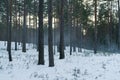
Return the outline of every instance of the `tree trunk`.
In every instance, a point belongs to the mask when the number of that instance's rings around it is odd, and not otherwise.
[[[72,17],[71,13],[72,11],[72,7],[71,0],[69,0],[69,9],[68,12],[69,10],[68,15],[69,20],[68,18],[69,22],[68,20],[69,30],[70,42],[70,55],[72,55],[72,35],[71,37],[72,33]]]
[[[78,36],[78,52],[82,52],[82,25],[80,24],[80,20],[78,18],[78,34],[77,32]]]
[[[94,38],[95,38],[94,41],[94,54],[98,53],[97,52],[97,0],[95,0],[95,24],[94,35],[95,33]]]
[[[11,48],[11,34],[12,22],[12,0],[9,0],[9,20],[8,33],[9,33],[8,36],[8,51],[9,57],[9,61],[12,61]]]
[[[24,0],[24,20],[23,25],[23,29],[22,32],[23,30],[22,35],[22,52],[26,52],[26,0]]]
[[[53,28],[54,32],[53,30],[53,35],[54,47],[54,51],[53,51],[55,55],[55,38],[56,34],[55,36],[55,30],[56,26],[55,17],[54,18],[54,30]]]
[[[8,41],[9,37],[9,15],[10,17],[9,12],[9,0],[7,0],[6,4],[7,12],[7,19],[6,17],[7,21],[7,52],[8,50],[8,45],[9,39]]]
[[[107,31],[106,30],[107,34],[106,36],[107,42],[107,48],[109,51],[110,45],[110,26],[111,28],[110,21],[110,14],[109,16],[110,12],[110,8],[109,5],[110,5],[109,1],[107,2],[108,6],[107,4],[108,10],[108,15],[107,22],[108,20]]]
[[[38,14],[39,18],[39,22],[38,35],[38,48],[39,52],[38,61],[38,65],[41,65],[39,64],[44,65],[44,36],[43,23],[43,12],[44,4],[44,0],[39,0],[39,13]]]
[[[76,52],[76,27],[75,22],[76,20],[74,18],[73,25],[73,36],[74,34],[73,39],[73,52]]]
[[[60,7],[60,59],[64,59],[65,58],[64,51],[64,16],[63,18],[64,12],[64,8],[63,10],[64,4],[64,0],[61,0],[60,3],[61,4]]]
[[[19,40],[18,41],[18,45],[20,45],[21,39],[21,35],[20,37],[21,33],[20,22],[20,0],[19,1],[19,22],[18,20],[19,24],[19,31],[18,36],[19,34],[18,38]]]
[[[118,1],[118,14],[119,18],[118,29],[118,51],[120,48],[120,7],[119,0]]]
[[[17,1],[15,0],[15,50],[17,50]]]
[[[52,31],[53,33],[52,26],[52,0],[48,0],[48,44],[49,58],[49,67],[53,67],[54,66],[54,62],[53,49],[53,35]]]

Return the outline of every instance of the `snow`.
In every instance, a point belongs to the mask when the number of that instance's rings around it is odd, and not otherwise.
[[[13,61],[11,62],[8,61],[8,54],[6,50],[6,45],[5,47],[4,42],[0,42],[0,80],[120,80],[120,54],[112,53],[113,54],[108,53],[106,54],[111,54],[105,56],[104,53],[100,52],[99,53],[99,54],[94,55],[92,51],[83,49],[83,53],[74,52],[70,57],[69,52],[69,47],[66,48],[65,53],[65,59],[60,60],[59,57],[59,53],[56,52],[55,57],[54,55],[55,61],[55,67],[48,67],[48,48],[46,44],[45,49],[45,65],[37,65],[38,59],[38,53],[35,48],[34,50],[32,47],[32,44],[28,44],[27,46],[27,50],[28,49],[26,53],[22,53],[20,44],[19,46],[19,50],[17,51],[14,50],[14,43],[12,43],[12,53]]]

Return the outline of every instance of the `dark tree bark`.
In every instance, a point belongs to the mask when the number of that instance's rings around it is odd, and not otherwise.
[[[78,52],[82,52],[82,31],[81,30],[82,26],[80,24],[79,18],[77,18],[77,25],[76,32],[77,44],[78,48]]]
[[[15,0],[15,50],[17,50],[17,29],[18,31],[17,26],[17,1]]]
[[[73,43],[72,41],[73,45],[73,52],[76,52],[76,24],[75,26],[76,21],[74,17],[73,24]]]
[[[18,37],[19,41],[18,39],[18,45],[20,45],[21,39],[21,35],[20,37],[21,33],[20,22],[20,0],[19,1],[19,8],[18,6],[19,16],[18,15],[19,19],[18,23],[19,25],[18,24],[19,30]]]
[[[12,61],[11,48],[11,33],[12,21],[12,0],[9,0],[8,4],[9,2],[9,8],[8,6],[9,10],[9,19],[8,32],[9,33],[8,36],[8,51],[9,57],[9,61]]]
[[[98,53],[97,52],[97,0],[95,0],[95,23],[94,36],[94,54]]]
[[[53,67],[54,65],[54,61],[53,48],[53,36],[52,23],[52,0],[48,0],[48,44],[49,58],[49,67]]]
[[[118,49],[120,49],[120,7],[119,0],[118,1],[118,14],[119,18],[117,19],[119,19],[118,28]]]
[[[71,16],[72,12],[71,14],[72,10],[72,7],[71,0],[69,0],[69,5],[68,14],[68,18],[69,22],[68,20],[69,30],[70,42],[70,55],[72,55],[72,35],[71,37],[72,33],[72,14]]]
[[[33,25],[34,29],[33,27],[33,48],[36,48],[37,42],[37,27],[36,23],[37,25],[36,18],[37,20],[36,9],[36,5],[37,5],[35,0],[34,1],[34,12],[33,23],[34,21]]]
[[[38,65],[41,65],[39,64],[44,65],[44,36],[43,23],[43,10],[44,4],[44,0],[39,0],[39,13],[38,14],[39,18],[39,22],[38,35],[38,49],[39,53],[38,60]]]
[[[110,17],[111,19],[110,14],[110,1],[107,2],[108,11],[108,15],[107,19],[108,23],[107,28],[107,33],[106,37],[107,41],[107,47],[109,51],[109,49],[111,44],[110,40],[111,34],[110,36],[111,29],[110,31],[111,25]]]
[[[7,38],[7,52],[8,50],[8,45],[9,39],[8,41],[9,37],[9,31],[8,33],[9,29],[8,31],[9,27],[9,0],[6,0],[6,6],[7,12],[6,10],[7,14],[7,19],[6,17],[7,21],[7,36],[6,34]]]
[[[34,12],[35,18],[34,19],[35,23],[34,21],[35,25],[35,40],[36,50],[38,45],[37,32],[38,32],[37,27],[37,16],[36,12],[37,14],[37,9],[36,5],[37,5],[36,1],[34,0]]]
[[[26,11],[26,0],[24,0],[24,17],[23,24],[23,28],[22,32],[23,30],[22,35],[22,52],[26,52],[26,14],[27,16]]]
[[[61,0],[60,3],[60,59],[64,59],[65,58],[64,49],[64,16],[63,18],[64,12],[64,8],[63,10],[64,6],[64,0]]]
[[[53,51],[55,55],[55,37],[56,39],[55,35],[56,37],[55,33],[56,35],[55,30],[56,26],[55,17],[54,18],[54,27],[53,31],[54,29],[53,34],[53,38],[54,46],[54,50]]]

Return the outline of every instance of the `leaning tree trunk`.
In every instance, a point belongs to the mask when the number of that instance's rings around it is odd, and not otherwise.
[[[64,8],[64,0],[61,0],[60,3],[60,49],[59,47],[60,51],[60,59],[64,59],[65,58],[64,51],[64,16],[63,18],[64,11],[63,6]]]
[[[24,0],[24,20],[23,25],[23,29],[22,32],[23,30],[22,35],[22,52],[26,52],[26,0]]]
[[[9,10],[9,19],[8,32],[8,51],[9,57],[9,61],[12,61],[11,48],[11,33],[12,21],[12,0],[9,0],[8,4],[9,2],[9,8],[8,6]]]
[[[44,65],[44,36],[43,23],[43,12],[44,4],[44,0],[39,0],[39,11],[38,15],[39,17],[39,21],[38,34],[38,49],[39,53],[38,60],[38,65],[41,65],[39,64]]]

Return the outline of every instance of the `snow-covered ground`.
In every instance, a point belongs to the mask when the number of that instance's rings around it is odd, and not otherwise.
[[[0,42],[0,80],[120,80],[120,54],[113,54],[104,56],[102,52],[98,54],[94,55],[91,50],[84,50],[83,53],[74,52],[72,56],[69,55],[69,47],[66,48],[65,53],[66,54],[65,59],[61,60],[59,60],[59,53],[56,53],[54,57],[55,59],[55,67],[48,67],[48,50],[46,45],[45,47],[45,65],[37,65],[38,61],[38,51],[37,53],[36,49],[32,49],[32,45],[27,44],[27,49],[28,49],[26,53],[22,53],[21,50],[21,46],[19,46],[19,50],[18,51],[14,51],[14,42],[12,45],[12,53],[13,61],[11,62],[8,61],[8,54],[6,50],[5,51],[6,47],[3,42]]]

